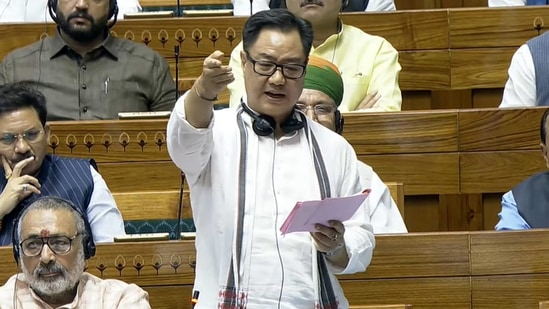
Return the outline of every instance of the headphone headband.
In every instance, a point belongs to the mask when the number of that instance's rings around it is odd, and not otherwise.
[[[50,196],[45,196],[37,199],[27,207],[42,200],[51,200],[57,203],[62,203],[70,206],[71,210],[77,213],[79,217],[83,222],[86,235],[82,237],[82,242],[84,253],[84,257],[86,260],[94,256],[96,251],[96,247],[93,238],[92,230],[86,215],[74,204],[70,201],[60,197]],[[12,232],[12,241],[13,253],[16,263],[19,263],[20,255],[20,244],[21,240],[19,238],[18,231],[20,222],[24,213],[26,209],[23,209],[18,215],[15,219]]]

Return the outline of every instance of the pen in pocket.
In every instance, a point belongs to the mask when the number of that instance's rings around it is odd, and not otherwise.
[[[108,76],[104,82],[104,93],[107,94],[108,94],[108,87],[110,80],[110,79]]]

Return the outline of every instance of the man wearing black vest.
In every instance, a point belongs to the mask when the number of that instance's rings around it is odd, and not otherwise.
[[[2,165],[0,172],[0,245],[10,245],[14,220],[20,212],[39,197],[52,195],[64,198],[77,205],[90,223],[94,241],[99,242],[108,242],[113,240],[114,236],[125,234],[121,214],[104,180],[96,170],[96,163],[92,160],[66,158],[47,154],[50,127],[46,124],[47,112],[45,98],[41,93],[22,83],[0,85],[0,154]]]
[[[496,230],[515,230],[537,228],[549,228],[549,171],[545,171],[534,175],[525,180],[504,195],[502,199],[502,210],[499,214],[500,221],[496,224]],[[549,109],[545,111],[541,121],[540,131],[541,137],[541,141],[540,146],[547,166],[549,167],[549,148],[547,145],[548,135],[547,119],[549,116]]]

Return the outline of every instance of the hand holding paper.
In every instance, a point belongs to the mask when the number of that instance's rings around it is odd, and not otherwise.
[[[282,235],[293,232],[315,232],[315,224],[318,223],[329,227],[329,220],[345,221],[351,218],[370,193],[370,189],[366,189],[360,194],[348,197],[332,198],[327,198],[323,200],[297,202],[280,229]]]

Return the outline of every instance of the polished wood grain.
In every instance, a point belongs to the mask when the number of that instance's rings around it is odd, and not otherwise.
[[[165,191],[139,192],[138,191],[130,192],[114,193],[113,195],[124,220],[146,220],[169,219],[174,219],[178,217],[180,191],[176,190]],[[190,206],[189,192],[185,191],[181,216],[183,218],[192,218],[192,213]]]
[[[389,305],[360,305],[354,306],[356,305],[352,305],[348,308],[353,309],[411,309],[412,307],[411,305],[401,304],[391,304]]]
[[[539,309],[549,309],[549,301],[540,301],[539,304]]]
[[[547,169],[541,151],[537,150],[531,150],[519,151],[507,150],[509,151],[488,152],[460,153],[459,157],[460,165],[460,187],[462,193],[491,193],[506,192],[525,179],[532,175]]]
[[[358,155],[376,154],[407,153],[428,153],[457,151],[456,145],[457,131],[457,119],[458,115],[456,110],[446,110],[442,111],[426,111],[391,113],[353,113],[345,114],[345,123],[343,135],[353,146]]]
[[[501,308],[536,308],[541,300],[547,299],[547,292],[549,288],[549,266],[547,262],[549,255],[549,230],[527,230],[529,231],[501,232],[471,233],[471,271],[474,276],[472,280],[473,307],[490,309]]]
[[[460,132],[459,145],[459,150],[469,152],[479,151],[522,150],[540,150],[540,124],[542,116],[547,108],[545,107],[534,107],[526,109],[509,109],[505,110],[495,109],[468,109],[460,110],[459,115],[459,128]]]
[[[499,47],[501,48],[481,49],[451,49],[450,64],[451,88],[456,89],[503,88],[508,77],[507,71],[513,55],[516,50],[514,47]]]
[[[404,206],[405,201],[404,194],[404,187],[403,183],[393,182],[385,182],[385,184],[388,188],[390,192],[392,198],[395,202],[402,217],[403,219],[405,215]]]
[[[543,32],[549,20],[547,19],[549,7],[534,7],[475,8],[457,9],[452,9],[448,10],[449,33],[449,45],[450,49],[459,48],[487,48],[518,47],[528,40]],[[537,31],[539,27],[541,31]]]

